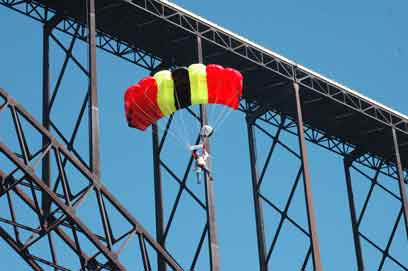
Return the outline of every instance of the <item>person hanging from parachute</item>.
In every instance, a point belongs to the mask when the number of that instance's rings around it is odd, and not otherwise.
[[[194,170],[196,174],[198,184],[201,183],[201,174],[202,172],[206,173],[210,180],[212,180],[212,177],[211,172],[207,165],[207,161],[209,157],[209,153],[206,150],[204,145],[203,144],[200,144],[196,145],[190,146],[190,149],[192,153],[192,156],[195,161],[195,168]]]
[[[189,148],[192,153],[192,156],[195,161],[195,171],[197,178],[197,183],[200,183],[201,177],[201,172],[205,172],[208,176],[211,181],[213,179],[212,176],[210,169],[207,165],[207,161],[210,156],[205,147],[205,143],[208,139],[213,133],[213,129],[211,126],[207,125],[203,125],[200,131],[200,143],[195,145],[191,145]]]
[[[152,124],[156,122],[163,117],[173,114],[178,110],[186,108],[193,105],[217,104],[226,106],[234,110],[238,108],[240,99],[242,95],[243,83],[243,78],[240,72],[231,68],[225,68],[219,65],[213,64],[206,65],[202,64],[193,64],[188,67],[183,67],[172,70],[164,70],[156,72],[153,76],[145,77],[136,84],[128,88],[124,95],[126,119],[129,127],[136,128],[143,131]],[[214,128],[209,125],[203,125],[200,130],[200,139],[199,144],[189,145],[189,149],[195,162],[195,169],[197,177],[197,181],[200,182],[200,177],[202,171],[212,180],[212,175],[207,163],[210,156],[205,147],[209,137],[214,133]]]

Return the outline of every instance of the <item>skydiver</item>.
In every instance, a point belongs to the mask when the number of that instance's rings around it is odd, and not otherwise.
[[[197,183],[200,183],[200,175],[203,171],[207,174],[211,181],[212,179],[211,171],[210,171],[207,165],[207,161],[209,157],[209,153],[206,151],[205,146],[205,142],[213,133],[214,129],[209,125],[203,125],[200,131],[200,142],[198,145],[194,145],[190,146],[190,150],[195,161],[195,170],[197,177]]]
[[[190,146],[190,150],[192,151],[192,157],[194,158],[195,162],[195,167],[194,171],[196,172],[197,179],[197,183],[201,183],[201,173],[203,172],[208,175],[211,181],[212,179],[211,171],[210,171],[207,165],[207,161],[209,157],[209,155],[205,148],[203,144],[200,144],[196,145]]]

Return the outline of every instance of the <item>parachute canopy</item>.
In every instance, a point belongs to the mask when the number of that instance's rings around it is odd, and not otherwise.
[[[169,115],[180,109],[193,105],[204,104],[219,104],[227,106],[235,110],[238,108],[239,100],[242,95],[243,78],[240,72],[231,68],[224,68],[219,65],[211,64],[206,66],[202,64],[193,64],[188,67],[178,68],[172,71],[167,70],[163,70],[145,78],[128,88],[124,96],[125,102],[125,110],[128,126],[143,130],[164,116]]]

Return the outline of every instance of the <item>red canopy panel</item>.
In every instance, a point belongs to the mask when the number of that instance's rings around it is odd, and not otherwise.
[[[143,79],[138,83],[128,88],[125,94],[125,110],[127,121],[129,126],[137,129],[144,130],[153,123],[154,123],[158,120],[163,116],[157,104],[157,94],[158,90],[156,82],[153,77],[150,76]]]
[[[223,68],[222,66],[214,64],[209,64],[206,68],[207,77],[208,97],[208,104],[222,104],[230,107],[236,110],[239,105],[239,100],[242,95],[243,83],[243,78],[240,72],[234,69],[230,68]]]

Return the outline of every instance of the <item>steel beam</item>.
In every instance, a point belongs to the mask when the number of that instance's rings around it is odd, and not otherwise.
[[[156,235],[156,239],[159,244],[165,249],[165,229],[164,212],[163,199],[162,178],[160,162],[160,157],[161,147],[159,134],[158,127],[158,123],[153,123],[152,128],[153,163],[154,181],[154,185],[155,213]],[[157,261],[158,271],[166,271],[166,263],[163,258],[159,255],[157,255]],[[159,69],[163,68],[167,66],[163,61],[156,69],[152,70],[150,74],[152,75]],[[168,131],[168,126],[165,132],[166,134]]]
[[[319,76],[311,73],[280,59],[276,56],[271,56],[262,50],[247,43],[235,40],[233,36],[227,35],[219,30],[194,19],[194,16],[189,16],[170,7],[166,8],[172,12],[161,13],[162,8],[156,8],[167,4],[156,1],[150,0],[134,4],[154,15],[179,26],[211,43],[215,43],[221,48],[225,49],[223,53],[230,51],[263,68],[273,70],[277,73],[289,79],[296,78],[300,84],[321,95],[321,97],[327,97],[357,111],[392,127],[394,145],[396,160],[396,167],[388,166],[387,170],[391,172],[395,167],[398,182],[402,207],[399,217],[404,214],[405,228],[408,235],[407,203],[404,177],[398,145],[398,141],[395,129],[408,132],[406,120],[396,120],[398,116],[383,109],[379,106],[367,104],[366,99],[360,99],[342,87],[327,81]],[[87,37],[84,31],[79,31],[80,38],[88,38],[90,66],[89,70],[90,82],[89,91],[91,95],[89,106],[90,118],[90,163],[92,171],[97,177],[92,180],[99,182],[99,127],[99,123],[96,83],[96,63],[92,63],[91,58],[95,59],[95,43],[102,48],[112,41],[111,37],[104,41],[100,42],[101,34],[97,40],[92,41],[96,30],[90,23],[94,17],[94,7],[89,9],[88,20],[89,32]],[[301,153],[309,227],[311,234],[312,247],[313,259],[315,270],[321,270],[316,268],[316,247],[318,252],[317,236],[310,184],[310,180],[305,143],[305,139],[320,144],[327,144],[326,148],[333,150],[350,147],[345,143],[327,135],[319,136],[307,136],[312,127],[303,127],[300,98],[299,97],[299,86],[298,86],[296,99],[297,111],[298,134]],[[204,228],[203,235],[208,231],[211,265],[214,263],[212,251],[213,239],[218,250],[215,226],[215,216],[213,208],[213,191],[212,182],[205,179],[206,190],[212,195],[206,195],[206,200],[211,199],[206,207],[208,222],[214,221],[214,227],[207,224]],[[20,10],[31,17],[40,14],[43,7],[34,1],[14,1],[0,0],[1,4],[15,8],[26,2],[28,8]],[[354,208],[354,204],[350,173],[350,165],[344,161],[345,172],[349,193],[350,213]],[[99,204],[106,236],[111,236],[103,200],[100,200]],[[43,105],[49,102],[49,87],[46,86],[50,79],[46,77],[45,63],[49,60],[44,58],[44,79]],[[43,163],[42,181],[49,184],[49,157],[47,153]],[[124,49],[111,49],[117,57],[125,57],[129,48]],[[75,23],[71,21],[62,31],[72,35]],[[43,106],[43,124],[49,130],[49,116],[45,116],[46,106]],[[382,265],[387,255],[389,258],[388,250],[392,241],[392,236],[386,249],[382,251],[383,255]],[[201,107],[202,122],[206,119],[206,109]],[[43,207],[48,205],[47,200],[48,194],[44,194],[43,201]],[[353,219],[357,230],[353,229],[353,233],[358,233],[358,220]],[[49,144],[49,139],[43,136],[43,145]],[[148,262],[147,250],[143,249],[145,261]],[[140,240],[145,248],[143,235],[139,234]],[[89,0],[90,6],[94,4],[95,0]],[[374,160],[378,158],[373,155],[368,157]],[[315,129],[310,133],[314,135],[315,131],[322,132]],[[178,16],[180,20],[174,20],[174,16]],[[394,225],[395,229],[398,224],[398,219]],[[200,246],[204,239],[200,238]],[[19,136],[24,137],[20,130]],[[361,161],[367,161],[365,157]],[[163,220],[163,217],[155,221]],[[23,143],[22,149],[26,148]],[[93,134],[96,130],[97,135]],[[343,149],[339,151],[344,153]],[[259,189],[259,183],[256,188]],[[354,217],[356,216],[354,209]]]
[[[306,204],[308,223],[310,233],[312,253],[314,271],[322,271],[323,269],[321,262],[320,251],[318,240],[317,228],[314,208],[313,203],[313,198],[312,194],[310,172],[307,154],[307,151],[304,133],[304,128],[300,96],[299,91],[299,84],[295,82],[293,84],[293,89],[295,97],[296,109],[296,115],[298,134],[299,147],[301,156],[302,166]]]
[[[216,225],[215,208],[215,204],[213,182],[214,180],[210,177],[206,171],[204,171],[204,183],[205,187],[206,209],[208,225],[208,239],[210,262],[210,271],[219,271],[220,269],[219,249],[217,235]],[[207,109],[206,105],[200,105],[200,109],[201,127],[208,124],[208,116]],[[203,57],[202,42],[201,37],[197,36],[197,44],[198,62],[201,63],[203,62]],[[211,154],[210,146],[210,142],[205,136],[203,144],[207,152]],[[207,163],[209,169],[211,170],[211,157],[209,157]]]
[[[0,151],[11,161],[29,177],[33,182],[37,186],[44,192],[48,194],[48,195],[56,205],[71,221],[77,225],[79,229],[85,233],[89,240],[108,260],[114,264],[119,268],[125,270],[124,266],[119,262],[115,254],[109,248],[104,246],[100,240],[91,231],[74,213],[73,209],[68,206],[59,198],[53,192],[49,187],[44,184],[42,180],[37,177],[31,167],[27,165],[17,158],[13,152],[9,149],[4,144],[0,143]],[[50,228],[47,229],[50,230]]]
[[[58,194],[38,177],[28,161],[23,160],[15,154],[20,151],[16,145],[13,150],[0,142],[0,153],[4,154],[4,157],[16,166],[16,170],[20,170],[24,175],[25,182],[31,187],[41,192],[45,192],[49,197],[54,205],[53,214],[61,214],[57,220],[52,219],[49,223],[53,223],[44,229],[40,227],[41,233],[35,238],[35,242],[41,238],[46,238],[52,230],[59,234],[61,227],[68,227],[81,233],[88,241],[94,245],[97,251],[96,254],[91,256],[90,261],[96,261],[96,256],[103,254],[109,263],[98,263],[99,266],[108,264],[113,264],[113,269],[126,270],[118,257],[124,248],[117,250],[107,242],[108,236],[118,237],[111,239],[115,245],[124,238],[129,238],[136,233],[158,253],[161,254],[167,265],[174,270],[181,271],[182,269],[170,255],[142,226],[114,197],[97,179],[98,178],[63,145],[59,143],[42,125],[11,97],[0,88],[0,97],[4,98],[7,102],[7,106],[10,110],[1,112],[11,112],[15,115],[17,120],[21,117],[26,120],[28,125],[31,125],[33,130],[38,132],[40,136],[47,136],[53,150],[65,157],[73,166],[77,171],[72,173],[79,174],[89,181],[89,185],[93,188],[96,195],[100,195],[103,199],[102,201],[108,201],[111,205],[111,209],[121,216],[129,223],[129,230],[124,234],[121,232],[108,232],[101,236],[93,231],[76,215],[75,210],[80,205],[82,197],[78,196],[75,201]],[[82,258],[85,258],[79,253],[80,243],[84,243],[83,238],[79,239],[77,237],[75,241],[70,241],[70,248]],[[40,217],[43,213],[36,201],[35,194],[33,194],[33,200],[34,204],[29,204],[33,210]],[[64,169],[59,155],[56,155],[58,169],[63,176]],[[0,177],[3,179],[7,178],[6,173],[0,172]],[[26,250],[27,257],[37,257]],[[65,185],[72,181],[78,181],[76,180],[64,179]],[[104,205],[98,205],[99,209],[103,209]],[[30,241],[25,245],[25,249],[28,245],[34,241]],[[47,265],[54,266],[50,261]],[[8,174],[14,174],[15,170]],[[17,186],[12,189],[16,191]],[[108,215],[105,219],[109,220]],[[18,129],[17,125],[14,129]]]
[[[100,131],[99,128],[99,111],[98,98],[97,85],[96,62],[96,35],[95,0],[87,0],[86,4],[88,13],[87,12],[88,28],[88,40],[89,82],[89,95],[90,99],[89,106],[89,132],[90,138],[89,143],[90,153],[90,166],[91,170],[96,176],[100,177],[100,148],[99,135]]]
[[[394,144],[395,158],[397,167],[398,177],[399,190],[401,201],[403,214],[405,225],[405,230],[408,240],[408,203],[407,199],[405,183],[400,154],[398,142],[397,132],[396,132],[395,128],[392,128],[393,146]]]
[[[42,123],[44,127],[48,130],[50,130],[50,118],[49,114],[50,110],[50,103],[49,105],[50,97],[50,82],[49,59],[49,35],[52,30],[51,24],[45,23],[43,27],[43,86],[42,109]],[[42,164],[42,179],[49,187],[51,182],[50,177],[51,167],[49,153],[46,153],[44,157]],[[42,199],[42,208],[48,215],[51,201],[43,192]],[[47,146],[50,142],[46,136],[43,136],[42,140],[43,148]]]
[[[1,226],[0,228],[0,235],[8,244],[11,247],[20,255],[31,268],[36,271],[42,271],[43,269],[37,264],[35,260],[26,256],[26,252],[22,249],[23,245],[23,244],[16,242]]]
[[[250,158],[251,173],[252,181],[252,188],[255,213],[257,240],[258,249],[259,257],[259,261],[260,271],[267,271],[268,267],[266,257],[266,251],[265,234],[263,212],[262,203],[260,198],[258,194],[259,192],[259,177],[257,164],[256,149],[256,145],[255,138],[252,121],[247,116],[247,126],[249,146]]]
[[[50,130],[50,70],[49,41],[50,35],[53,29],[62,19],[59,15],[56,15],[48,21],[44,23],[43,28],[43,83],[42,112],[42,123],[44,127],[48,130]],[[49,187],[51,182],[50,177],[51,168],[50,161],[49,153],[47,152],[44,157],[42,164],[42,179]],[[47,217],[49,212],[51,202],[48,196],[43,192],[42,199],[42,208],[44,211],[44,216]],[[47,137],[43,136],[42,140],[43,148],[46,148],[50,143]]]
[[[205,21],[191,13],[186,13],[173,4],[156,0],[147,1],[123,1],[128,7],[143,11],[151,20],[150,16],[154,16],[157,20],[161,20],[169,25],[179,28],[182,32],[178,38],[186,37],[186,35],[199,36],[208,44],[214,44],[220,48],[220,54],[232,54],[237,63],[243,62],[246,66],[250,65],[265,70],[269,70],[271,76],[291,80],[295,78],[299,84],[315,93],[319,98],[327,98],[343,106],[347,110],[351,109],[364,115],[369,119],[372,119],[403,132],[408,133],[408,121],[402,116],[378,104],[359,95],[340,85],[279,56],[239,37]],[[154,62],[159,62],[158,58],[138,49],[137,44],[129,44],[105,33],[98,32],[97,46],[119,57],[124,58],[138,65],[149,68],[149,64],[145,57]],[[47,19],[53,12],[46,4],[40,4],[39,1],[29,0],[16,1],[0,0],[0,4],[17,11],[41,22]],[[60,30],[71,35],[77,35],[72,33],[75,24],[81,24],[73,19],[67,20],[65,24],[61,24]],[[84,31],[78,31],[78,39],[84,39]],[[336,138],[341,142],[345,139]],[[178,53],[173,51],[170,53]]]
[[[305,139],[308,141],[318,145],[323,148],[342,156],[347,156],[356,146],[340,140],[333,136],[324,135],[320,130],[306,124],[304,125],[305,131]],[[261,123],[267,123],[278,128],[280,124],[279,117],[284,114],[271,108],[265,112],[261,107],[257,111],[265,114],[257,116],[257,120]],[[353,161],[373,170],[377,170],[377,165],[382,159],[382,158],[371,153],[367,153],[357,158]],[[398,180],[396,166],[392,163],[384,163],[380,169],[381,173]],[[298,137],[298,132],[296,128],[296,119],[290,116],[286,115],[287,120],[291,122],[287,124],[283,127],[283,130]],[[243,109],[239,109],[247,114],[253,112],[249,108]],[[257,107],[255,103],[252,107]]]
[[[165,160],[167,159],[160,152],[160,165],[163,170],[169,174],[170,179],[176,182],[179,187],[173,202],[168,206],[162,206],[165,207],[170,207],[168,211],[169,215],[165,221],[164,238],[165,245],[168,239],[173,240],[171,228],[175,223],[175,218],[178,211],[181,207],[182,197],[183,193],[192,200],[192,203],[201,210],[205,212],[204,215],[205,219],[202,230],[193,230],[196,232],[199,239],[197,246],[193,246],[189,245],[189,250],[194,249],[193,257],[189,259],[185,259],[186,263],[183,263],[186,265],[185,270],[199,270],[197,265],[200,261],[199,258],[204,254],[208,260],[199,268],[211,268],[210,245],[204,248],[205,238],[209,244],[208,229],[209,229],[208,216],[208,207],[207,196],[197,193],[188,186],[188,182],[194,160],[192,156],[189,158],[182,176],[179,176]],[[172,133],[170,129],[175,125],[179,125],[174,121],[174,115],[171,115],[168,119],[160,139],[159,150],[161,152],[164,148],[166,143],[170,140],[168,136]],[[187,108],[185,112],[178,112],[174,114],[185,114],[201,124],[201,120],[199,114]],[[178,255],[178,250],[171,250],[174,256]],[[199,144],[199,137],[197,137],[193,144]],[[202,189],[206,188],[204,183]],[[173,161],[173,156],[169,158]],[[163,189],[163,193],[167,192]],[[191,218],[188,217],[187,220]]]
[[[153,161],[154,181],[155,201],[155,206],[156,238],[157,242],[164,248],[165,247],[164,230],[164,219],[163,198],[162,183],[160,163],[160,145],[157,124],[152,124]],[[164,259],[158,253],[157,258],[158,271],[166,271],[166,265]]]
[[[359,225],[355,205],[354,201],[354,197],[352,185],[352,181],[350,171],[350,167],[353,162],[354,157],[350,156],[346,156],[343,160],[344,169],[345,173],[345,178],[347,189],[348,200],[350,213],[352,230],[353,234],[353,238],[355,251],[358,271],[364,271],[364,263],[362,251],[361,246],[359,230]]]
[[[87,0],[86,4],[88,33],[88,61],[89,91],[89,97],[90,97],[88,106],[89,120],[89,155],[90,161],[89,163],[91,170],[96,177],[96,181],[100,183],[100,137],[99,114],[99,110],[97,86],[97,77],[96,54],[96,27],[95,0]],[[108,219],[107,218],[106,208],[101,195],[99,191],[99,187],[96,187],[97,192],[96,193],[100,212],[100,216],[107,240],[108,247],[112,248],[111,231],[111,227]]]
[[[298,270],[305,270],[311,254],[311,244],[310,231],[301,226],[299,222],[288,214],[296,190],[302,176],[303,167],[301,162],[292,186],[283,209],[276,204],[262,192],[261,186],[265,188],[268,183],[270,184],[270,180],[265,180],[266,173],[272,161],[271,160],[274,153],[278,145],[293,156],[293,158],[298,159],[302,162],[301,156],[298,151],[283,142],[280,138],[282,133],[288,125],[292,125],[292,122],[288,120],[286,115],[277,116],[276,121],[277,130],[272,134],[268,129],[261,126],[264,123],[258,119],[259,123],[255,122],[252,123],[257,115],[251,117],[250,112],[260,112],[256,108],[254,111],[247,111],[247,122],[252,124],[253,129],[257,128],[260,132],[272,140],[269,152],[264,149],[260,151],[266,155],[264,163],[261,167],[259,175],[256,179],[256,184],[253,190],[255,199],[265,204],[273,209],[280,217],[277,227],[272,236],[272,240],[267,250],[265,250],[265,268],[267,269],[274,266],[274,262],[271,262],[272,255],[278,248],[278,240],[281,234],[285,234],[283,230],[285,222],[293,226],[302,233],[303,233],[309,242],[309,247],[306,252],[304,259],[301,265],[299,265]],[[265,233],[259,232],[259,236],[262,237]],[[254,152],[256,153],[255,145],[253,145]],[[251,171],[257,169],[256,165]],[[260,212],[255,209],[255,213]],[[253,207],[257,207],[255,203]],[[263,213],[263,209],[259,210]],[[255,159],[252,156],[252,161]],[[259,219],[257,223],[261,222]]]

